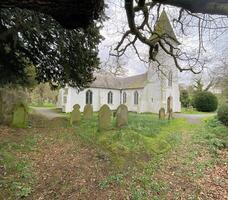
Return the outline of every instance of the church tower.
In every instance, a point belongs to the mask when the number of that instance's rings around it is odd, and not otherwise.
[[[166,12],[163,10],[154,28],[156,34],[153,34],[150,39],[155,42],[155,46],[157,53],[155,57],[157,61],[151,60],[149,65],[148,74],[148,82],[157,85],[156,89],[160,96],[160,103],[159,108],[164,107],[167,111],[167,103],[168,99],[172,98],[172,103],[171,107],[176,111],[180,110],[179,96],[178,75],[178,70],[175,65],[173,58],[165,52],[159,44],[158,45],[159,40],[163,41],[164,46],[169,50],[169,46],[164,42],[163,38],[174,47],[176,47],[181,44],[178,41],[173,29]]]

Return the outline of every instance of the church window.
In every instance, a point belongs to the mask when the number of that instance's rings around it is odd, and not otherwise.
[[[108,104],[112,104],[113,102],[113,94],[110,90],[110,92],[108,92]]]
[[[173,77],[172,71],[171,70],[168,75],[168,86],[172,87],[170,86],[172,86],[172,82],[173,80],[172,81]]]
[[[92,98],[93,94],[91,90],[88,90],[86,93],[86,104],[92,104]]]
[[[127,96],[125,91],[123,94],[123,103],[126,103],[126,100]]]
[[[134,104],[138,104],[138,96],[139,96],[137,91],[135,91],[134,94]]]

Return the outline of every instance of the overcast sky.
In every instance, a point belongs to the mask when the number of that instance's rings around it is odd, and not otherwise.
[[[113,60],[109,59],[109,54],[110,48],[114,49],[118,41],[120,41],[122,35],[124,31],[128,30],[127,22],[127,18],[125,13],[123,1],[119,0],[107,0],[108,6],[106,10],[106,14],[110,19],[104,23],[104,27],[101,31],[101,33],[105,38],[99,47],[99,56],[101,60],[102,66],[104,63],[113,64]],[[212,68],[218,65],[222,57],[228,57],[228,29],[223,29],[218,31],[218,30],[205,33],[204,38],[204,46],[206,50],[203,54],[203,58],[209,58],[209,62],[207,63],[207,67]],[[181,48],[193,55],[198,49],[198,29],[191,27],[186,27],[186,31],[187,35],[183,36],[177,27],[175,30],[178,40],[182,43]],[[135,53],[133,49],[129,49],[126,54],[121,60],[124,66],[127,70],[127,75],[134,75],[142,73],[147,70],[147,64],[139,60]],[[139,42],[138,42],[137,46],[143,58],[147,60],[148,52],[148,47]],[[178,13],[176,8],[170,7],[165,7],[165,9],[168,14],[170,19]],[[180,73],[179,77],[181,82],[186,82],[186,78],[190,79],[192,75],[189,73]],[[225,20],[226,23],[228,27],[228,20]]]

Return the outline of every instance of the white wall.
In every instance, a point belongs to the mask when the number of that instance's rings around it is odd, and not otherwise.
[[[82,112],[86,103],[86,91],[91,90],[93,93],[92,104],[94,112],[95,111],[99,111],[100,107],[105,104],[106,104],[109,106],[111,110],[117,109],[117,108],[120,104],[120,92],[121,91],[112,89],[92,88],[88,88],[84,90],[79,92],[75,89],[70,87],[68,93],[68,99],[67,104],[65,108],[64,112],[70,112],[73,110],[73,106],[76,104],[79,104],[80,106],[80,111]],[[113,94],[113,102],[112,104],[108,104],[108,93],[110,90]]]
[[[142,97],[143,89],[126,89],[128,90],[124,89],[126,90],[122,90],[122,103],[123,101],[123,93],[126,92],[126,101],[125,105],[128,107],[128,111],[139,112],[141,112],[141,105]],[[138,104],[134,104],[134,95],[135,91],[137,91],[139,96],[138,97]]]
[[[159,109],[163,106],[167,112],[167,100],[169,96],[173,96],[173,112],[181,112],[180,94],[179,89],[178,70],[172,57],[168,55],[160,48],[158,54],[156,58],[158,59],[162,66],[159,66],[159,70],[157,64],[158,63],[151,63],[148,74],[148,80],[152,83],[153,83],[149,88],[149,90],[154,90],[155,99],[154,106],[149,107],[149,110],[154,110],[151,112],[155,112],[158,113]],[[172,71],[173,76],[172,87],[168,86],[168,75],[170,71]],[[158,70],[160,75],[156,77],[154,74],[157,74]],[[176,45],[175,43],[174,46]]]
[[[129,111],[142,112],[149,112],[158,113],[160,108],[163,107],[167,110],[167,100],[169,96],[173,97],[173,112],[181,112],[180,96],[178,82],[178,71],[172,58],[166,54],[161,48],[156,58],[161,62],[160,70],[163,72],[158,70],[156,63],[151,63],[148,72],[148,81],[145,87],[140,89],[131,89],[119,90],[112,89],[92,88],[88,88],[78,93],[76,89],[69,87],[67,97],[67,101],[64,105],[64,92],[60,91],[58,106],[62,103],[62,108],[63,112],[72,112],[74,104],[78,104],[81,106],[80,110],[83,111],[86,102],[86,91],[90,89],[93,93],[93,101],[92,103],[94,111],[99,111],[100,107],[105,104],[108,104],[108,92],[111,91],[113,92],[113,104],[109,104],[110,109],[115,110],[121,104],[120,100],[123,99],[123,92],[126,92],[127,96],[126,100],[127,100],[126,104]],[[173,82],[172,87],[168,86],[168,74],[170,70],[173,72]],[[136,90],[138,91],[139,97],[139,104],[137,105],[134,104],[134,93]]]

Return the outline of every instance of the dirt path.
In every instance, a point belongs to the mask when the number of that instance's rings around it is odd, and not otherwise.
[[[210,114],[188,114],[178,113],[174,113],[174,118],[183,118],[187,119],[187,121],[191,124],[200,124],[203,118],[212,116],[216,115],[214,113]]]
[[[62,116],[58,111],[58,109],[53,108],[37,107],[32,107],[32,108],[36,113],[41,115],[44,116],[50,120],[51,120],[58,117],[62,117]]]

